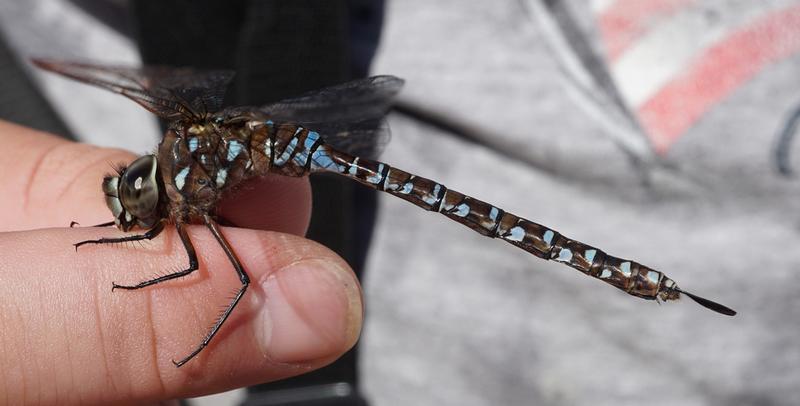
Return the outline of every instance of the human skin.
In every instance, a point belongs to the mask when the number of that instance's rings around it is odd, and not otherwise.
[[[188,227],[201,267],[186,277],[134,291],[111,290],[112,283],[131,284],[185,268],[189,261],[173,226],[151,241],[111,245],[85,245],[76,251],[73,244],[84,240],[125,235],[114,227],[87,227],[112,220],[99,185],[104,174],[112,171],[111,163],[128,163],[136,157],[127,152],[71,142],[0,120],[0,368],[0,404],[147,403],[203,395],[300,374],[327,365],[353,346],[360,332],[363,311],[360,287],[349,265],[328,249],[303,237],[310,217],[310,188],[307,178],[270,177],[248,184],[221,204],[222,215],[241,228],[222,227],[225,235],[252,279],[246,295],[209,346],[179,369],[172,364],[195,348],[240,285],[232,266],[208,229],[199,224]],[[74,220],[85,227],[67,227]]]

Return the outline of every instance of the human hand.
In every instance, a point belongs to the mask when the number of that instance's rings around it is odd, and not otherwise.
[[[123,235],[116,228],[66,227],[73,219],[85,226],[111,220],[100,186],[103,174],[111,171],[110,163],[129,162],[134,158],[130,153],[69,142],[0,120],[0,180],[0,377],[0,391],[10,405],[31,401],[42,403],[140,403],[203,395],[300,374],[327,365],[355,345],[362,324],[362,301],[359,285],[348,265],[327,248],[303,238],[310,216],[310,188],[307,178],[268,177],[252,184],[221,205],[224,218],[249,229],[225,228],[223,232],[251,277],[250,289],[206,350],[179,369],[170,361],[185,356],[197,345],[240,285],[232,266],[208,230],[202,226],[189,226],[189,233],[198,254],[200,269],[186,277],[136,291],[111,291],[112,282],[133,283],[185,268],[188,260],[173,226],[152,241],[141,244],[82,246],[76,254],[73,244],[84,240]]]

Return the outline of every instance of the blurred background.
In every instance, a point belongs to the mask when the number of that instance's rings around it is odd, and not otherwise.
[[[160,137],[159,122],[125,98],[32,70],[26,61],[31,56],[51,56],[134,65],[144,63],[237,68],[238,74],[230,99],[235,104],[259,104],[371,73],[393,74],[407,79],[396,108],[388,115],[394,138],[381,158],[396,167],[424,176],[619,256],[633,259],[664,272],[686,290],[718,301],[740,312],[734,319],[715,314],[686,299],[661,305],[636,299],[565,266],[544,261],[390,196],[377,196],[338,179],[315,179],[315,210],[310,236],[338,250],[360,274],[366,298],[366,321],[359,347],[334,366],[309,376],[209,398],[189,400],[191,404],[306,405],[795,405],[800,403],[800,275],[800,180],[792,176],[793,162],[800,162],[794,140],[800,106],[800,1],[591,0],[395,1],[349,0],[239,1],[7,0],[0,4],[0,118],[97,144],[122,147],[141,154],[152,150]]]

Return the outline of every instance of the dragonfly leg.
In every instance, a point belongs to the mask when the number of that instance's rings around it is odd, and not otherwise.
[[[135,285],[120,285],[112,282],[112,292],[114,289],[133,290],[140,289],[149,286],[188,275],[198,269],[199,265],[196,253],[189,237],[182,223],[177,223],[176,226],[177,231],[186,251],[189,261],[189,265],[186,269],[141,282]],[[161,227],[163,230],[163,225]]]
[[[88,244],[106,244],[119,243],[131,241],[151,240],[160,234],[164,228],[164,223],[159,221],[153,228],[142,234],[113,238],[102,238],[94,240],[89,240],[83,241],[73,244],[76,250],[81,246]],[[105,226],[105,223],[97,226]]]
[[[217,224],[210,216],[206,215],[204,219],[206,225],[210,230],[228,257],[240,279],[241,285],[231,302],[198,346],[188,355],[178,361],[172,360],[176,367],[180,367],[197,355],[205,348],[217,333],[234,309],[244,295],[250,283],[249,277],[227,241],[221,233]]]
[[[105,227],[114,226],[115,222],[113,221],[109,221],[111,222],[107,222],[91,226],[92,227]],[[71,221],[69,227],[72,228],[76,227],[76,226],[80,227],[80,223],[73,221]]]

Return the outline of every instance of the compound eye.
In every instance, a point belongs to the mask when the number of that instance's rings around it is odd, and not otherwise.
[[[145,155],[134,161],[125,171],[120,178],[119,193],[121,202],[126,211],[137,218],[147,218],[152,216],[156,209],[158,202],[159,194],[157,178],[158,174],[157,167],[157,161],[154,155]]]

